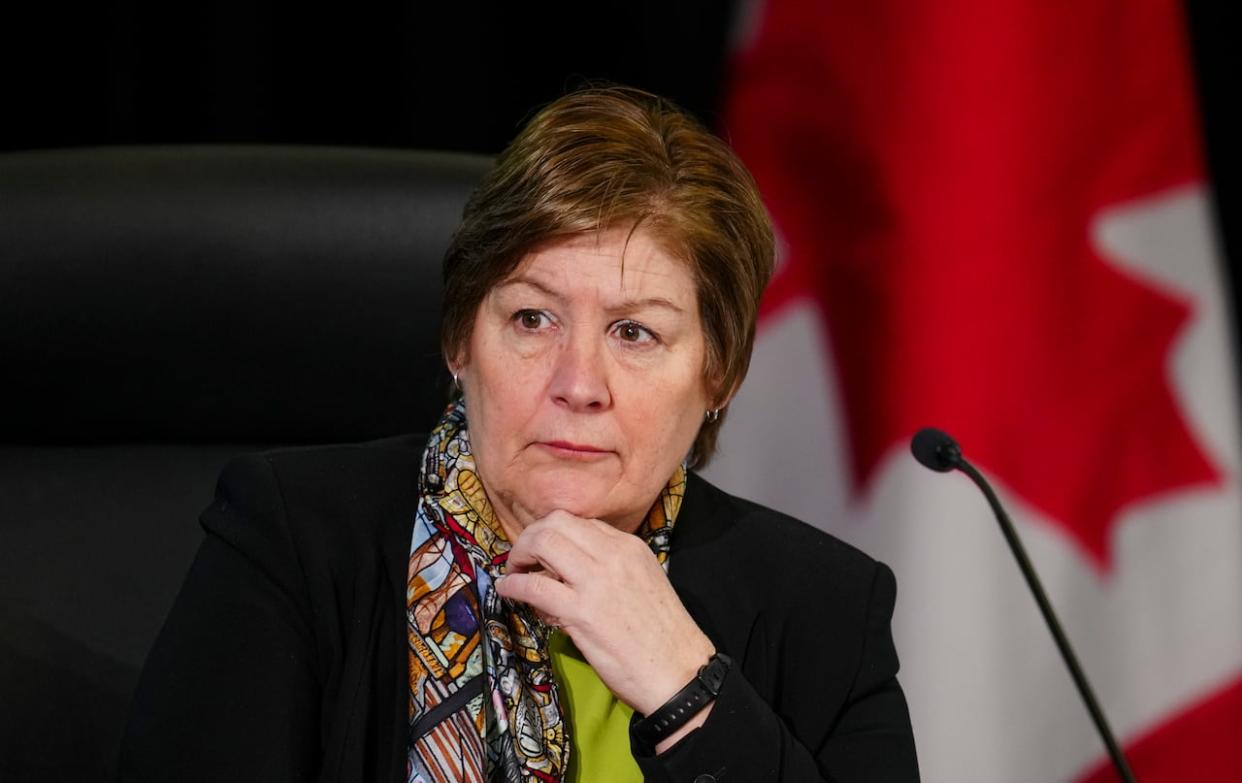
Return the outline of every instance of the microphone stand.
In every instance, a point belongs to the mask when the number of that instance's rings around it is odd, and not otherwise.
[[[1025,578],[1043,617],[1070,672],[1072,678],[1106,747],[1114,768],[1124,783],[1137,783],[1134,775],[1112,732],[1083,671],[1012,523],[990,485],[978,470],[960,456],[960,452],[945,455],[952,466],[964,473],[975,483],[985,496],[1001,528],[1003,534]]]

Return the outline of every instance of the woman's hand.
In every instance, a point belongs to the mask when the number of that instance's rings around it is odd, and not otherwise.
[[[565,511],[555,511],[524,528],[509,553],[506,575],[496,585],[504,598],[527,603],[567,633],[606,686],[623,701],[645,716],[656,710],[694,678],[716,649],[684,608],[656,557],[643,540],[599,520],[579,518]],[[689,724],[656,747],[661,751],[704,721],[710,705]]]

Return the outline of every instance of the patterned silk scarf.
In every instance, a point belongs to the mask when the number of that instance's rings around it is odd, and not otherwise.
[[[467,431],[464,402],[451,403],[427,443],[419,480],[420,495],[409,560],[407,599],[410,698],[407,783],[516,783],[561,781],[567,769],[570,741],[547,648],[549,630],[528,606],[501,599],[494,589],[495,578],[503,574],[510,544],[493,512],[475,468]],[[638,531],[663,565],[667,561],[671,532],[684,495],[686,476],[684,465],[675,472]]]

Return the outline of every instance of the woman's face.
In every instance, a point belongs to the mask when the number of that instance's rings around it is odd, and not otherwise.
[[[694,441],[710,402],[703,375],[706,348],[694,281],[686,264],[668,254],[641,228],[626,239],[628,230],[614,230],[571,238],[528,255],[511,275],[491,290],[477,311],[467,351],[454,362],[466,400],[472,449],[487,493],[511,539],[526,525],[558,508],[582,517],[598,518],[626,531],[634,531]]]

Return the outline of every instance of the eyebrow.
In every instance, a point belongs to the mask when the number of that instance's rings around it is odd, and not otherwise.
[[[628,312],[649,307],[657,307],[669,310],[682,315],[685,310],[667,298],[659,297],[649,297],[644,299],[632,300],[625,300],[615,305],[605,308],[608,313],[615,313]],[[518,285],[523,285],[534,289],[558,301],[564,301],[565,296],[537,280],[528,276],[522,275],[503,282],[497,285],[497,289]]]

